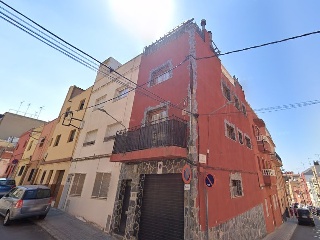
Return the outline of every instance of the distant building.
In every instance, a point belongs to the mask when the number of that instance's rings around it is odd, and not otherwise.
[[[32,128],[37,127],[45,123],[45,121],[40,120],[20,115],[8,112],[5,113],[0,115],[0,139],[7,140],[13,137],[17,138],[25,132],[31,129]]]

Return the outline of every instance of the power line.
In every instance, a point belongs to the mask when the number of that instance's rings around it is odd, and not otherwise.
[[[295,36],[287,38],[280,40],[270,42],[262,44],[249,47],[248,47],[241,49],[230,51],[224,53],[218,54],[218,56],[222,56],[227,55],[234,53],[236,53],[253,49],[263,47],[270,45],[277,44],[279,43],[288,41],[293,40],[295,39],[304,37],[320,33],[320,30],[312,32],[311,32]],[[210,56],[203,57],[197,58],[194,59],[198,60],[207,59],[217,57],[217,55],[214,55]]]
[[[15,12],[27,19],[34,24],[42,29],[55,37],[66,44],[80,52],[98,63],[103,66],[110,70],[110,72],[113,72],[136,86],[138,87],[136,88],[141,88],[145,91],[151,94],[158,99],[153,99],[159,102],[168,104],[169,105],[178,109],[183,110],[183,109],[170,102],[147,89],[138,85],[130,79],[124,76],[112,68],[101,62],[95,58],[78,48],[61,38],[56,35],[36,22],[26,16],[12,7],[0,0],[0,2]],[[77,60],[81,62],[84,60]],[[186,111],[187,112],[191,114],[193,113]],[[12,24],[17,27],[16,24]],[[19,26],[20,30],[24,30],[20,28]],[[48,45],[52,47],[52,46],[46,43]],[[29,33],[30,35],[35,36],[33,35]],[[9,21],[5,19],[5,20],[9,22]],[[37,38],[37,39],[41,41],[41,40]],[[71,56],[73,55],[69,53]],[[75,57],[73,56],[73,58],[77,58]],[[3,14],[5,13],[0,12]],[[148,96],[147,94],[144,95]]]

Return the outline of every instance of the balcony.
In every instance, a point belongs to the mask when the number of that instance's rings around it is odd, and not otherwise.
[[[267,186],[276,185],[276,179],[275,170],[271,169],[262,169],[263,180],[266,187]]]
[[[264,135],[260,135],[256,136],[256,139],[258,143],[258,150],[263,153],[269,153],[267,154],[273,153],[272,146],[268,137]]]
[[[161,159],[166,159],[187,158],[187,123],[180,119],[173,117],[171,119],[167,118],[163,121],[131,129],[124,131],[117,132],[112,155],[110,161],[115,162],[126,162],[145,161]]]

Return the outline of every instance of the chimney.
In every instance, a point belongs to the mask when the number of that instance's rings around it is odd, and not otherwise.
[[[206,20],[204,19],[201,20],[202,31],[206,30],[205,29],[206,24]]]

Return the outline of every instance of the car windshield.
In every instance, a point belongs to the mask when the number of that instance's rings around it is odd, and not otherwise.
[[[309,215],[310,211],[309,213],[309,210],[298,210],[298,213],[302,215]]]
[[[15,185],[15,180],[0,180],[0,185]]]
[[[30,190],[27,190],[24,195],[23,199],[26,200],[36,199],[49,198],[50,196],[50,190],[48,189],[34,189]]]

